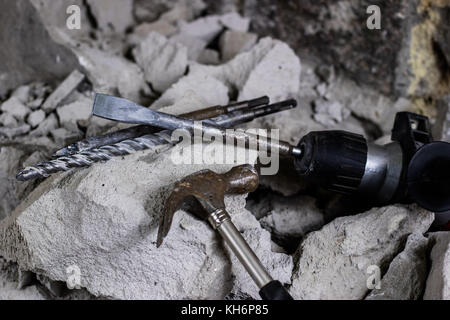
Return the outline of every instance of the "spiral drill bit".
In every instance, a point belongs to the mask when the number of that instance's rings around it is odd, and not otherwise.
[[[20,181],[25,181],[37,178],[45,178],[54,173],[62,171],[67,171],[73,168],[82,167],[88,167],[97,162],[103,161],[107,161],[114,157],[128,155],[139,151],[153,148],[157,154],[176,144],[171,137],[172,130],[164,130],[158,132],[131,139],[127,139],[117,143],[86,150],[70,155],[57,158],[53,160],[41,162],[33,166],[27,167],[21,171],[16,175],[16,179]],[[225,114],[205,121],[207,123],[218,125],[224,127],[229,127],[246,122],[250,121],[256,118],[281,111],[290,109],[296,106],[295,100],[287,100],[278,103],[257,108],[252,110],[242,109]],[[160,151],[158,147],[162,147]]]

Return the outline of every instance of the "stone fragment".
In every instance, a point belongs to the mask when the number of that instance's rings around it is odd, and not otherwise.
[[[217,65],[220,63],[219,52],[215,50],[211,49],[204,49],[200,54],[197,59],[197,62],[202,64],[211,65]]]
[[[26,0],[18,0],[16,1],[3,1],[0,13],[0,39],[7,39],[8,44],[0,47],[0,88],[0,96],[4,96],[9,89],[15,88],[19,85],[39,80],[55,84],[63,78],[78,66],[77,59],[69,49],[59,44],[51,37],[44,24],[42,18],[30,1]],[[66,4],[64,11],[58,12],[66,21],[67,17],[65,12]],[[51,1],[53,5],[55,1]]]
[[[237,13],[235,12],[232,12],[225,14],[220,17],[220,21],[227,29],[235,31],[243,32],[247,32],[249,28],[250,23],[250,19],[241,16]]]
[[[404,242],[405,237],[411,233],[421,234],[427,231],[434,218],[434,214],[419,208],[415,205],[407,206],[394,205],[381,208],[374,208],[364,213],[352,216],[338,218],[326,225],[320,230],[308,234],[302,242],[296,252],[297,263],[292,279],[291,294],[297,299],[362,299],[368,293],[367,282],[368,266],[377,266],[383,271],[394,257]]]
[[[23,121],[30,110],[16,97],[13,96],[4,102],[3,103],[0,108],[1,111],[8,113],[18,120]]]
[[[31,88],[27,85],[22,85],[14,90],[11,94],[12,97],[16,97],[17,98],[24,104],[25,104],[28,102],[30,95]]]
[[[48,113],[56,109],[63,100],[74,91],[79,84],[84,80],[84,75],[77,70],[74,70],[56,89],[45,101],[41,108]]]
[[[187,48],[187,51],[189,60],[197,61],[202,51],[206,48],[207,44],[204,40],[194,37],[187,35],[179,34],[177,34],[173,36],[169,39],[171,40],[182,45]]]
[[[373,289],[366,298],[368,300],[417,300],[421,298],[424,291],[427,274],[427,257],[428,239],[421,234],[412,233],[408,238],[404,250],[395,257],[390,264],[388,270],[381,280],[380,285],[380,289]]]
[[[36,286],[33,286],[24,288],[20,288],[19,284],[16,278],[17,272],[17,267],[0,257],[0,300],[45,300],[45,298],[38,290]]]
[[[269,211],[266,216],[260,219],[260,223],[268,230],[272,232],[278,239],[285,239],[289,240],[293,238],[298,238],[302,237],[311,231],[316,230],[324,224],[324,213],[319,210],[315,204],[315,199],[309,196],[303,196],[284,197],[273,195],[270,199]]]
[[[152,22],[163,16],[168,16],[168,18],[176,18],[183,20],[190,21],[201,13],[206,7],[205,3],[201,0],[154,0],[150,1],[146,0],[134,0],[134,14],[138,21]]]
[[[62,147],[74,142],[82,138],[82,134],[79,132],[70,131],[64,128],[58,128],[56,129],[55,129],[50,132],[57,146]]]
[[[221,36],[219,43],[221,53],[222,61],[228,61],[238,54],[242,52],[250,50],[255,44],[257,40],[256,34],[239,31],[225,31]]]
[[[5,112],[0,115],[0,124],[3,126],[8,127],[12,127],[17,126],[18,122],[14,117],[14,116],[9,113]]]
[[[438,232],[431,234],[431,239],[434,243],[431,253],[431,269],[427,278],[424,296],[424,300],[450,300],[450,232]]]
[[[27,156],[27,152],[14,147],[6,147],[2,146],[0,149],[0,195],[2,195],[0,199],[0,220],[9,215],[16,207],[26,194],[27,194],[31,191],[28,187],[28,182],[22,183],[18,182],[15,178],[15,174],[22,164],[22,163]]]
[[[36,110],[34,109],[40,108],[40,107],[44,101],[44,99],[42,98],[38,98],[33,100],[28,103],[27,102],[27,107],[31,108],[29,109]]]
[[[28,117],[27,121],[28,123],[33,128],[37,127],[45,118],[45,112],[42,110],[39,110],[32,112]]]
[[[73,49],[79,58],[80,64],[83,68],[87,76],[92,83],[95,92],[114,94],[117,95],[117,93],[124,98],[140,103],[144,97],[151,92],[145,81],[143,73],[137,65],[122,57],[118,56],[93,48],[81,44],[80,47]]]
[[[92,112],[92,108],[93,100],[85,97],[72,103],[57,108],[57,114],[61,125],[67,128],[74,126],[69,123],[75,124],[77,123],[82,123],[86,124],[86,123],[91,116]]]
[[[30,127],[28,124],[24,124],[19,126],[10,128],[11,127],[0,127],[0,136],[5,136],[10,139],[15,137],[18,136],[23,135],[29,132],[30,131]]]
[[[230,92],[237,90],[239,91],[238,100],[246,100],[261,96],[266,95],[273,101],[278,101],[294,95],[298,92],[300,79],[300,72],[301,68],[299,59],[291,49],[287,45],[280,41],[269,38],[262,38],[250,51],[241,53],[227,63],[219,66],[207,66],[196,64],[190,64],[190,76],[195,75],[199,77],[214,76],[229,87]]]
[[[191,92],[202,99],[206,104],[206,106],[221,105],[225,105],[229,102],[228,93],[228,88],[223,83],[212,76],[205,74],[197,74],[193,73],[182,78],[174,84],[156,101],[152,105],[152,107],[157,109],[172,105],[182,98],[187,92]]]
[[[162,35],[167,37],[173,35],[177,30],[175,26],[164,20],[160,20],[150,23],[143,23],[139,25],[134,29],[133,33],[128,36],[128,42],[134,45],[138,45],[140,42],[145,40],[152,32],[156,32]]]
[[[315,100],[315,110],[314,119],[325,126],[332,126],[336,124],[341,122],[349,116],[350,116],[350,111],[337,101],[333,101]]]
[[[52,113],[40,123],[37,128],[30,132],[30,135],[37,136],[45,136],[52,130],[56,129],[58,126],[58,121],[56,115]]]
[[[96,20],[98,26],[101,30],[105,32],[122,33],[129,27],[134,23],[133,14],[133,0],[86,0]]]
[[[166,90],[181,77],[183,76],[186,71],[187,65],[187,49],[183,46],[177,43],[172,42],[163,36],[157,33],[151,33],[144,42],[140,43],[133,51],[133,54],[138,64],[144,71],[145,79],[152,84],[152,88],[160,92],[164,92]]]
[[[223,26],[220,22],[220,16],[211,15],[206,17],[200,18],[191,22],[186,22],[180,21],[179,26],[181,36],[188,36],[200,39],[207,43],[211,42],[222,30]]]

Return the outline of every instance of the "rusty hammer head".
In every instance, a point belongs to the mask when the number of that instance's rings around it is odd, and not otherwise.
[[[251,166],[247,164],[234,167],[229,171],[223,174],[219,174],[209,170],[203,170],[188,176],[177,182],[172,192],[166,202],[162,219],[159,227],[157,239],[157,247],[161,245],[164,238],[168,233],[172,222],[174,213],[179,209],[184,208],[195,214],[198,217],[205,220],[216,210],[225,208],[224,199],[225,194],[241,194],[251,192],[257,189],[259,181],[257,171]],[[189,208],[183,206],[187,204]]]

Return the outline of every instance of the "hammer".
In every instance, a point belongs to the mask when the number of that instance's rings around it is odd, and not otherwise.
[[[218,231],[227,244],[238,258],[252,278],[260,290],[259,294],[263,300],[292,300],[291,296],[278,280],[273,280],[253,251],[236,228],[225,208],[224,199],[225,194],[240,194],[252,192],[257,188],[259,181],[258,174],[252,166],[247,164],[234,167],[222,175],[209,170],[203,170],[186,177],[176,183],[174,189],[167,200],[162,219],[159,227],[157,239],[157,248],[162,244],[164,237],[168,234],[173,218],[174,213],[179,209],[183,208],[195,214],[198,218],[208,221],[214,229]]]

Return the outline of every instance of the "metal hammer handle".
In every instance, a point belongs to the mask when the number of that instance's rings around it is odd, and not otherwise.
[[[260,290],[260,296],[265,300],[292,300],[292,298],[285,288],[281,284],[279,281],[274,280],[265,269],[259,259],[244,239],[231,220],[229,215],[225,209],[218,209],[209,216],[208,220],[214,229],[216,229],[237,257],[254,281]]]

